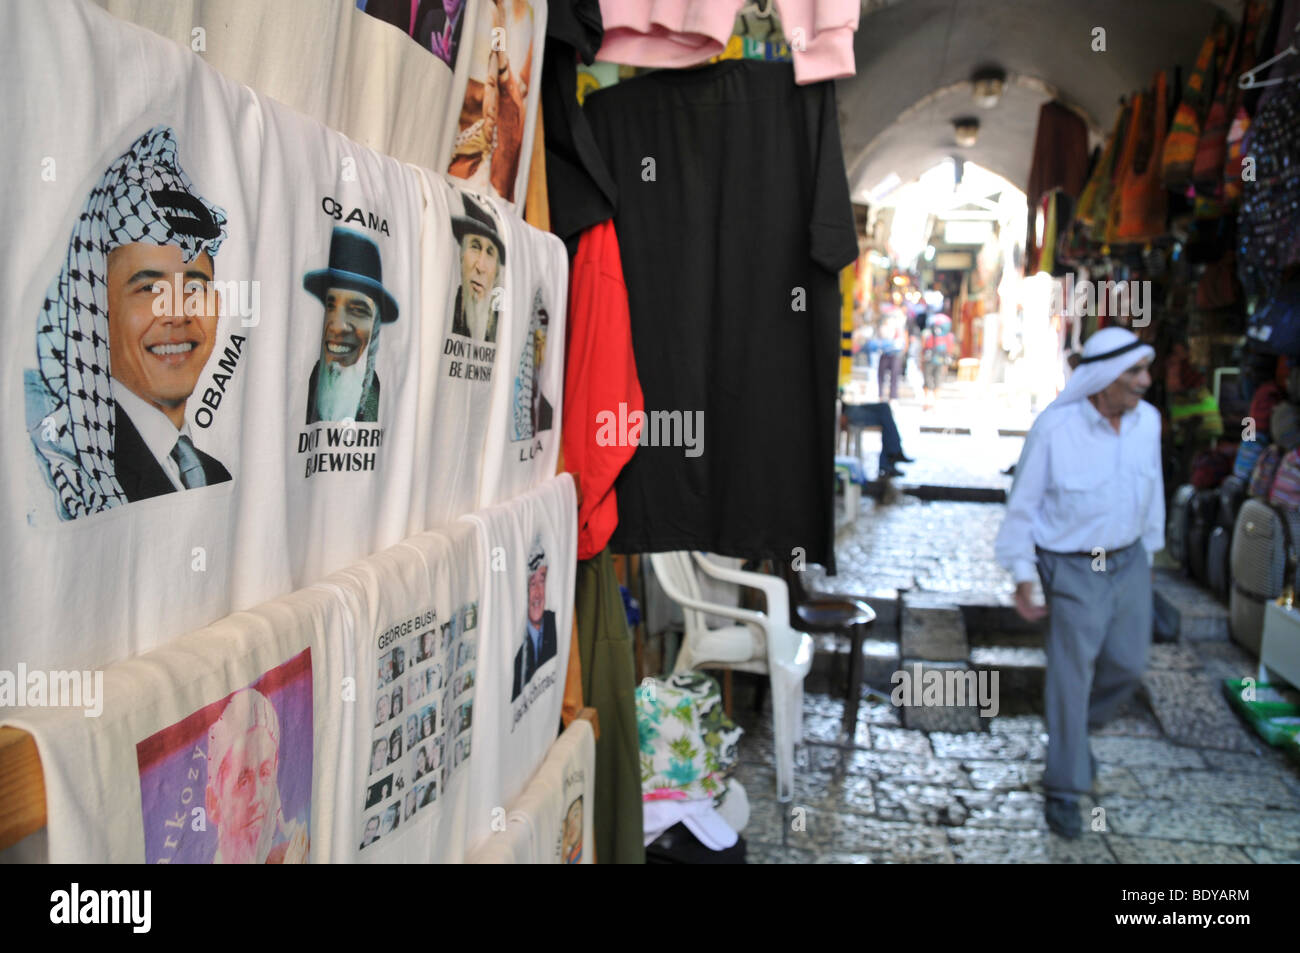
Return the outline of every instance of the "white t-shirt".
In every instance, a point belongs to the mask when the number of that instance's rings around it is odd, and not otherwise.
[[[201,58],[232,81],[243,84],[379,152],[429,168],[441,168],[456,132],[456,124],[469,66],[469,57],[457,57],[457,72],[395,28],[359,11],[353,0],[121,0],[95,0],[114,15],[158,33]],[[482,0],[465,0],[464,18],[471,23]]]
[[[356,756],[348,771],[339,776],[336,862],[461,862],[464,854],[471,738],[475,711],[479,609],[483,559],[477,534],[462,524],[443,533],[424,533],[331,576],[324,586],[337,587],[355,625],[357,648],[356,716],[350,736]]]
[[[84,675],[80,708],[31,707],[13,710],[3,721],[32,733],[40,751],[46,794],[49,861],[59,863],[321,862],[330,857],[335,808],[330,783],[347,757],[339,744],[346,710],[338,692],[348,669],[346,647],[333,639],[345,626],[342,602],[330,592],[312,588],[227,618],[138,657]],[[251,806],[232,794],[241,771],[265,772],[275,783],[261,786]]]
[[[425,293],[423,334],[428,357],[424,364],[425,382],[421,400],[421,438],[429,447],[420,457],[430,463],[416,476],[423,481],[423,529],[439,526],[477,509],[484,448],[494,397],[494,383],[503,369],[501,342],[510,338],[511,309],[503,306],[514,249],[509,247],[509,235],[496,208],[485,197],[448,186],[441,178],[421,173],[426,200],[422,257]]]
[[[561,474],[522,496],[466,517],[479,530],[487,563],[481,618],[478,697],[474,729],[475,756],[471,765],[469,843],[474,844],[491,831],[492,821],[518,796],[546,754],[558,730],[566,675],[573,613],[576,558],[576,502],[571,475]]]
[[[512,208],[523,209],[540,99],[542,62],[548,9],[542,0],[501,0],[500,7],[506,16],[501,27],[494,20],[494,3],[489,0],[465,11],[461,52],[458,59],[453,141],[444,161],[436,167],[446,169],[453,178],[459,177],[467,187],[502,199]],[[500,122],[502,106],[498,105],[498,122],[490,134],[482,100],[494,49],[505,55],[505,64],[493,63],[498,70],[506,68],[510,83],[522,98],[522,124]],[[515,175],[504,174],[508,184],[500,192],[493,183],[495,165],[508,160],[508,154],[515,154]],[[478,157],[470,171],[459,160],[468,154]],[[499,98],[508,95],[505,87],[499,87]],[[472,80],[477,95],[466,89]],[[503,44],[498,31],[505,31]]]
[[[479,505],[484,506],[508,500],[545,481],[556,472],[560,448],[569,262],[562,240],[509,214],[504,203],[499,203],[500,219],[506,223],[510,252],[508,282],[503,301],[509,317],[499,334],[500,372],[494,381],[493,409],[487,432]]]
[[[595,756],[595,739],[591,724],[579,718],[570,725],[550,749],[545,760],[523,792],[511,805],[503,831],[498,824],[489,835],[474,846],[465,861],[472,863],[593,863],[593,811]]]

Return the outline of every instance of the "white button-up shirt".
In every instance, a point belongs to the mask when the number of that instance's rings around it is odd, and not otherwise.
[[[995,544],[996,561],[1012,573],[1017,583],[1037,579],[1035,547],[1066,553],[1116,550],[1141,540],[1150,560],[1164,545],[1165,510],[1160,448],[1161,420],[1158,411],[1144,400],[1121,417],[1120,432],[1085,398],[1044,414],[1035,422],[1022,451],[1004,519]]]

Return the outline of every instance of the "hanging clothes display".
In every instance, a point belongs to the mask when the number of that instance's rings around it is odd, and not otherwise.
[[[103,665],[308,583],[407,535],[420,359],[415,315],[421,295],[417,245],[420,193],[414,172],[221,77],[192,53],[84,3],[63,2],[38,12],[10,4],[3,7],[4,69],[40,85],[48,108],[32,116],[32,134],[7,141],[7,156],[40,169],[45,154],[59,157],[55,178],[43,189],[9,190],[0,202],[11,228],[0,262],[9,315],[26,315],[28,346],[12,348],[0,371],[7,394],[9,460],[0,525],[9,541],[4,584],[12,651],[32,664],[55,668]],[[68,56],[99,67],[71,72],[57,65]],[[91,150],[82,140],[91,127],[103,131]],[[110,66],[127,60],[141,65],[131,72]]]
[[[597,59],[609,62],[647,67],[678,68],[700,65],[723,53],[745,0],[689,0],[677,3],[664,3],[653,0],[602,0],[601,9],[606,32]],[[791,47],[796,83],[805,84],[855,76],[853,41],[861,9],[858,0],[774,0],[784,34]]]
[[[1037,257],[1051,247],[1048,243],[1038,244],[1035,221],[1042,198],[1052,190],[1061,189],[1074,199],[1083,191],[1088,175],[1088,150],[1087,125],[1078,114],[1058,102],[1047,102],[1040,109],[1026,193],[1029,214],[1026,254],[1026,275],[1041,270],[1051,272],[1051,265],[1040,266]]]
[[[656,72],[589,95],[585,109],[620,194],[616,224],[628,293],[637,369],[647,408],[644,420],[616,421],[619,437],[639,444],[616,484],[620,520],[611,545],[623,553],[702,548],[720,553],[788,559],[799,555],[832,568],[834,417],[840,325],[839,269],[856,260],[858,249],[840,145],[833,86],[795,86],[789,65],[733,60],[689,72]]]
[[[574,475],[580,489],[578,559],[590,559],[605,548],[619,520],[614,481],[637,448],[628,440],[611,439],[620,412],[627,416],[645,411],[632,345],[632,333],[617,237],[612,222],[604,222],[583,233],[573,265],[565,368],[565,394],[568,405],[563,434],[565,467]]]

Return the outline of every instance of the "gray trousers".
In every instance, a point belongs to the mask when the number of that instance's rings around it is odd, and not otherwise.
[[[1103,725],[1137,688],[1149,660],[1153,604],[1150,570],[1144,548],[1139,542],[1120,551],[1106,553],[1104,561],[1088,556],[1038,551],[1038,568],[1050,609],[1045,686],[1045,712],[1049,738],[1043,783],[1047,793],[1071,799],[1089,790],[1092,782],[1087,729]]]

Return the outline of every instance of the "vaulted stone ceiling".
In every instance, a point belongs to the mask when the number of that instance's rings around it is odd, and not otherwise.
[[[1025,188],[1040,106],[1055,97],[1084,115],[1097,140],[1111,127],[1120,97],[1150,83],[1157,68],[1191,65],[1218,7],[1237,17],[1240,4],[1231,0],[866,0],[856,40],[857,76],[838,82],[841,130],[851,187],[857,200],[893,171],[907,182],[946,157],[957,155],[984,166]],[[1007,89],[997,107],[982,110],[972,99],[969,78],[979,67],[997,65],[1008,73]],[[952,119],[969,115],[981,120],[977,145],[962,150],[953,140]],[[1093,30],[1105,28],[1106,52],[1093,52]]]

